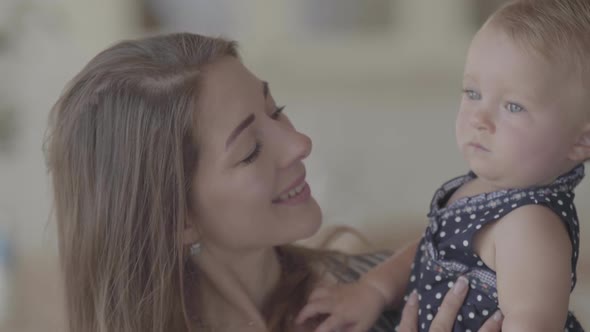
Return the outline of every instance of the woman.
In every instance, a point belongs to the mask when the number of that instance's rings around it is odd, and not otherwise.
[[[321,319],[297,326],[293,320],[304,304],[311,289],[319,283],[336,283],[357,276],[362,267],[351,268],[351,262],[376,262],[384,257],[372,255],[368,260],[300,248],[289,244],[314,234],[321,225],[321,212],[305,180],[306,171],[302,162],[311,152],[311,139],[295,130],[271,95],[268,83],[261,81],[242,65],[233,42],[189,34],[176,34],[119,43],[97,55],[71,82],[52,110],[47,145],[48,161],[53,184],[60,250],[65,279],[68,320],[70,331],[106,332],[122,331],[311,331]],[[390,328],[391,316],[384,314],[374,331]],[[455,315],[442,313],[442,319],[453,322]],[[402,327],[413,325],[407,318]]]

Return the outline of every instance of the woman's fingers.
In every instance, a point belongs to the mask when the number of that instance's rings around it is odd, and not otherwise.
[[[300,312],[296,318],[295,323],[300,324],[313,317],[317,315],[322,314],[330,313],[334,306],[333,301],[329,301],[317,301],[308,303]]]
[[[331,296],[332,288],[322,287],[321,288],[317,288],[310,294],[308,298],[308,302],[318,301]]]
[[[350,325],[345,324],[336,317],[332,316],[330,316],[319,325],[314,331],[315,332],[340,332],[349,331]]]
[[[430,331],[438,331],[442,332],[451,331],[455,322],[458,313],[462,305],[468,291],[469,281],[464,277],[459,277],[453,286],[451,290],[447,292],[431,325]]]
[[[402,313],[401,320],[398,330],[398,332],[416,332],[418,323],[418,293],[414,290],[410,295],[403,309]]]
[[[504,318],[500,310],[497,310],[492,317],[488,318],[487,320],[478,331],[481,332],[500,332],[502,327],[503,319]]]

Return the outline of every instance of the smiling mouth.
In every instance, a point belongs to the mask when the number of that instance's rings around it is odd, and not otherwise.
[[[277,198],[273,199],[272,203],[285,203],[294,202],[300,200],[300,198],[306,198],[302,196],[309,195],[309,187],[305,179],[305,174],[297,180],[287,189],[282,192]]]
[[[490,152],[490,150],[486,148],[482,145],[477,143],[469,143],[468,146],[472,147],[478,150],[481,150],[486,152]]]

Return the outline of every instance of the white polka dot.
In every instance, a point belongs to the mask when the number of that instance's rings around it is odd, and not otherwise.
[[[456,217],[455,220],[455,222],[460,222],[461,221],[461,217]]]
[[[503,209],[501,209],[497,212],[501,213],[505,210]]]
[[[408,296],[404,296],[403,300],[404,298],[404,301],[406,301],[408,300]]]
[[[478,266],[483,266],[484,265],[482,261],[480,260],[478,260],[477,263]]]
[[[446,224],[446,221],[443,221],[442,224],[443,228]]]
[[[427,320],[431,321],[433,318],[432,314],[428,314],[427,316]]]
[[[499,217],[499,216],[497,213],[495,216],[494,214],[494,219],[500,218]]]
[[[478,230],[483,226],[481,225],[477,225],[475,228]]]
[[[510,206],[513,208],[517,207],[517,204],[515,203]]]
[[[497,292],[495,292],[492,294],[494,298],[497,298],[498,294],[497,296]]]
[[[471,319],[475,318],[475,314],[472,312],[471,311],[468,315],[470,319]]]
[[[428,283],[425,287],[426,290],[431,290],[432,288],[433,287],[429,284]]]
[[[475,214],[471,214],[470,216],[470,220],[471,218],[472,220],[476,218],[476,215]]]
[[[458,321],[462,321],[463,319],[462,315],[458,315],[457,318]]]
[[[446,233],[443,231],[438,235],[442,238],[445,237]]]
[[[467,228],[471,228],[472,226],[471,222],[470,224],[468,224]]]
[[[441,293],[437,293],[435,296],[436,299],[441,299],[442,297]]]
[[[563,216],[567,216],[567,214],[564,210],[562,213]]]
[[[456,249],[456,246],[452,244],[450,246],[451,249]]]
[[[436,275],[435,278],[436,281],[441,281],[442,279],[440,275]]]
[[[431,305],[429,303],[426,307],[426,309],[431,309]]]
[[[443,249],[441,252],[440,250],[440,255],[443,256],[445,256],[446,253]]]
[[[417,279],[416,278],[414,275],[411,275],[410,281],[413,282]]]
[[[453,281],[451,281],[448,283],[448,287],[451,288],[452,288],[454,284]]]
[[[458,234],[460,231],[460,229],[455,229],[455,232],[453,233]]]
[[[558,200],[557,202],[559,205],[563,205],[563,201],[562,200]]]
[[[477,301],[481,301],[480,302],[482,301],[482,296],[481,295],[477,295]]]
[[[469,244],[470,243],[466,240],[463,241],[463,246],[467,247]]]
[[[486,311],[485,308],[482,312],[482,313],[484,316],[488,316],[489,313],[487,309]]]
[[[420,308],[418,314],[421,315],[422,315],[422,311]]]
[[[421,326],[422,329],[425,329],[425,323],[422,323]]]
[[[471,330],[470,329],[466,329],[465,332],[471,332]]]

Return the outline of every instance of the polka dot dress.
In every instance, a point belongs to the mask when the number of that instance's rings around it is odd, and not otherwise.
[[[522,189],[509,189],[462,198],[445,207],[445,203],[457,188],[476,177],[473,173],[456,178],[445,183],[434,195],[429,216],[430,223],[425,232],[413,264],[408,293],[414,289],[418,289],[420,306],[419,313],[419,331],[428,331],[430,325],[444,296],[459,276],[464,275],[470,280],[470,290],[453,328],[454,332],[475,332],[498,308],[498,296],[496,286],[496,274],[474,253],[472,242],[476,233],[485,225],[501,218],[518,207],[532,204],[546,206],[559,215],[567,227],[573,247],[572,262],[572,291],[576,282],[576,269],[579,247],[579,227],[576,210],[573,203],[574,195],[573,190],[584,176],[584,166],[580,165],[560,177],[555,182],[546,186]],[[584,330],[570,311],[564,331],[577,332]]]

